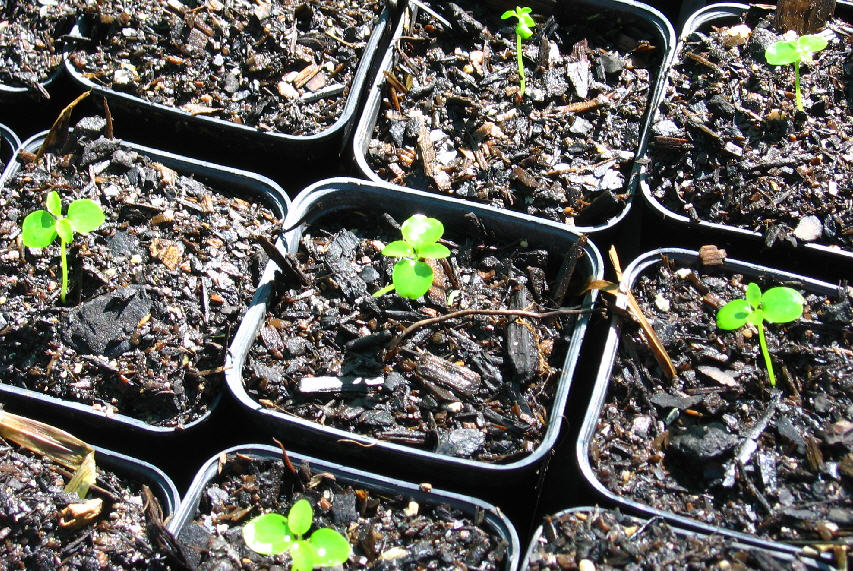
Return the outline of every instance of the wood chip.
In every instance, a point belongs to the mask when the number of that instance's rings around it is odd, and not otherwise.
[[[699,255],[702,262],[703,266],[713,266],[722,265],[727,255],[726,251],[723,249],[719,249],[713,245],[704,245],[699,250]]]
[[[297,89],[302,88],[309,81],[320,71],[320,67],[316,63],[311,63],[296,74],[292,82]]]

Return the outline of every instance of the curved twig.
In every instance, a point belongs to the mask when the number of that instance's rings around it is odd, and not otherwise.
[[[540,320],[567,315],[591,313],[594,309],[566,308],[562,308],[545,312],[535,312],[524,310],[502,309],[465,309],[434,317],[421,320],[414,323],[405,328],[401,333],[391,340],[388,346],[388,351],[393,351],[403,340],[417,329],[451,319],[474,315],[501,316],[513,316]]]

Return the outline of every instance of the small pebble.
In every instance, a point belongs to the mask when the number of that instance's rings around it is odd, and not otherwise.
[[[795,237],[803,241],[809,242],[817,239],[823,234],[823,227],[820,219],[815,214],[802,218],[794,231]]]

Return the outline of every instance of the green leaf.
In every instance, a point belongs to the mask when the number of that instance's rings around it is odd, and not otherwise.
[[[417,299],[426,293],[429,289],[433,280],[433,270],[426,262],[404,259],[397,262],[394,267],[392,275],[392,280],[399,295],[411,299]]]
[[[762,300],[762,308],[764,313],[764,317],[768,322],[775,323],[784,323],[796,320],[802,316],[803,310],[804,299],[802,295],[794,289],[786,287],[774,287],[763,293]]]
[[[775,65],[787,65],[799,61],[800,57],[796,46],[794,42],[777,42],[768,46],[765,52],[765,57],[768,64]]]
[[[507,19],[516,16],[516,12],[513,10],[507,10],[502,14],[501,19]]]
[[[301,537],[310,529],[313,518],[313,510],[311,504],[305,499],[299,499],[291,508],[288,515],[288,525],[291,531]]]
[[[752,313],[748,303],[745,299],[734,299],[718,310],[716,317],[716,323],[718,328],[725,330],[736,330],[743,326],[747,322],[748,316]]]
[[[59,195],[56,191],[50,191],[47,196],[45,202],[48,213],[49,212],[58,218],[62,215],[62,206],[61,199]]]
[[[60,219],[56,220],[55,224],[57,233],[62,241],[66,243],[70,243],[73,239],[73,234],[74,230],[70,222],[65,217]]]
[[[346,562],[349,558],[351,550],[348,540],[340,533],[330,528],[321,528],[312,533],[310,540],[311,544],[314,546],[316,557],[314,565],[324,567],[337,565]]]
[[[95,484],[97,476],[97,470],[94,451],[90,451],[84,458],[71,478],[64,488],[64,492],[77,494],[80,499],[85,499],[91,486]]]
[[[803,35],[796,41],[800,51],[815,52],[821,51],[827,47],[828,43],[826,39],[819,35]]]
[[[761,303],[762,296],[760,288],[757,284],[751,282],[748,284],[745,297],[749,305],[753,309],[758,309]]]
[[[55,239],[57,235],[56,228],[56,218],[48,212],[44,210],[38,210],[29,214],[24,220],[22,226],[22,239],[25,246],[36,248],[44,248],[51,244]]]
[[[268,513],[253,518],[243,526],[242,533],[246,545],[255,552],[265,555],[280,554],[286,552],[294,542],[293,537],[287,524],[287,520],[283,515],[276,513]]]
[[[519,14],[519,21],[515,32],[523,39],[529,39],[533,34],[532,28],[536,25],[534,20],[527,13]],[[531,8],[526,8],[527,12],[529,12]]]
[[[448,248],[441,244],[433,243],[435,244],[430,244],[418,249],[417,252],[418,257],[423,259],[425,258],[436,259],[448,257],[452,254]]]
[[[298,540],[293,543],[290,548],[290,552],[292,560],[291,565],[291,571],[310,571],[315,567],[316,561],[316,555],[313,544],[306,540]]]
[[[67,219],[76,231],[82,233],[87,233],[96,229],[104,223],[105,217],[103,210],[97,203],[89,199],[79,199],[74,201],[69,205]]]
[[[401,227],[401,232],[404,240],[410,244],[414,249],[419,249],[426,245],[435,243],[442,235],[444,231],[443,225],[439,220],[420,214],[415,214],[405,221]]]
[[[397,240],[386,245],[381,252],[382,255],[390,257],[411,257],[415,255],[414,250],[410,244],[402,240]]]

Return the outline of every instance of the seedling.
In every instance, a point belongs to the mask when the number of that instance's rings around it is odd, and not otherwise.
[[[305,499],[301,499],[294,503],[286,517],[277,513],[268,513],[255,517],[244,525],[242,533],[246,545],[255,552],[265,555],[276,555],[289,551],[292,559],[291,569],[295,571],[309,571],[315,568],[339,565],[347,561],[350,555],[350,546],[348,540],[340,533],[330,528],[320,528],[315,530],[307,541],[301,538],[310,529],[313,519],[313,510],[310,503]]]
[[[524,96],[526,86],[522,52],[522,41],[530,38],[533,34],[532,28],[536,25],[530,14],[533,10],[529,7],[516,7],[516,10],[508,10],[502,14],[501,19],[506,19],[514,17],[518,20],[515,30],[516,34],[516,42],[517,62],[520,79],[520,97]]]
[[[792,41],[780,41],[768,46],[765,52],[766,61],[772,65],[787,65],[793,63],[795,67],[795,93],[797,110],[804,111],[800,84],[800,63],[809,63],[813,61],[812,54],[820,51],[827,47],[827,40],[820,35],[803,35]]]
[[[745,299],[736,299],[729,302],[718,311],[716,317],[716,323],[718,328],[726,330],[734,330],[738,329],[747,323],[752,323],[758,329],[760,346],[768,372],[770,384],[775,386],[776,381],[769,352],[767,348],[763,324],[764,320],[770,323],[786,323],[796,320],[802,315],[804,299],[796,290],[786,287],[774,287],[762,293],[758,285],[750,282],[747,287]]]
[[[376,298],[395,289],[400,296],[415,300],[428,292],[433,280],[433,270],[425,260],[443,258],[451,254],[450,250],[437,242],[443,234],[444,230],[443,224],[438,220],[421,214],[414,214],[401,225],[402,240],[396,240],[386,245],[381,252],[385,256],[402,258],[395,264],[392,275],[392,283],[373,294]]]
[[[62,273],[60,298],[62,303],[65,303],[68,286],[68,268],[66,255],[67,245],[72,242],[75,231],[84,234],[97,229],[105,220],[105,215],[101,207],[95,202],[89,199],[77,199],[69,204],[67,216],[62,216],[62,201],[57,191],[50,191],[47,196],[45,202],[47,210],[38,210],[29,214],[24,220],[22,226],[22,238],[24,245],[34,248],[43,248],[49,246],[59,235],[61,246],[61,269]]]

